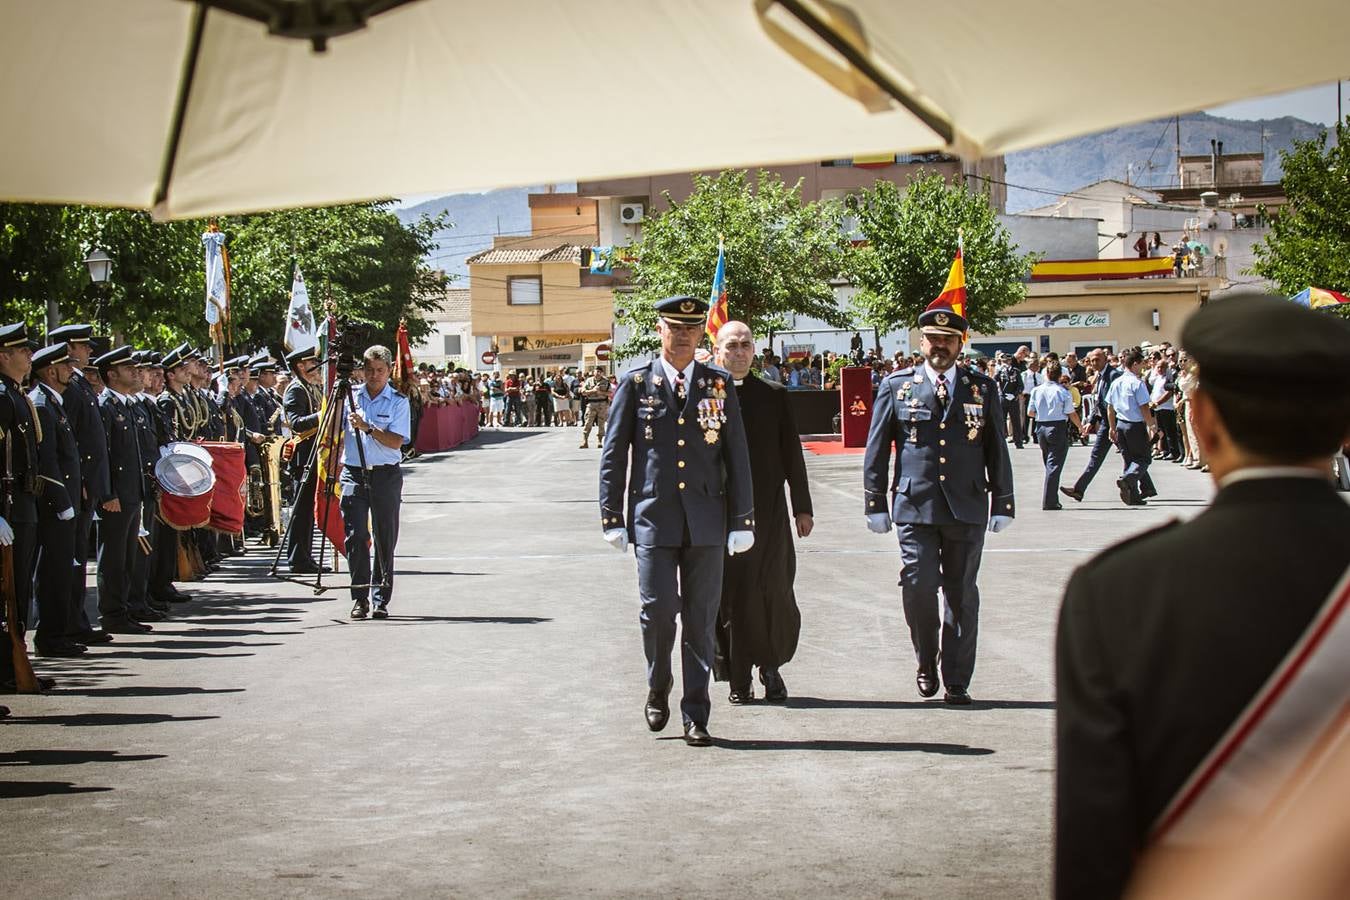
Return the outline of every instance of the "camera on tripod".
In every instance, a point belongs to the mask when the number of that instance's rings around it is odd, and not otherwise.
[[[329,350],[329,360],[334,364],[337,376],[341,379],[349,379],[356,365],[356,354],[348,338],[346,320],[337,317],[335,324],[335,331],[333,340]]]

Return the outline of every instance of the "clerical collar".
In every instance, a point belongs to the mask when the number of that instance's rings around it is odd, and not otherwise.
[[[733,379],[734,386],[743,386],[745,379]]]
[[[1220,489],[1241,481],[1273,479],[1278,478],[1299,478],[1329,480],[1330,476],[1329,466],[1326,473],[1316,471],[1305,467],[1291,466],[1250,466],[1233,471],[1219,480],[1218,485]]]

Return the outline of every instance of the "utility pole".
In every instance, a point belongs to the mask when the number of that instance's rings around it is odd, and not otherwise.
[[[1177,187],[1184,187],[1183,172],[1181,157],[1181,136],[1179,118],[1179,114],[1175,118],[1175,147],[1177,163]]]

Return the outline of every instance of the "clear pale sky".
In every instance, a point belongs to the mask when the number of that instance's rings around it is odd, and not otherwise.
[[[1281,94],[1235,102],[1206,110],[1214,115],[1240,119],[1266,119],[1292,116],[1311,122],[1330,125],[1335,123],[1337,116],[1337,97],[1336,82]],[[1345,82],[1342,89],[1343,112],[1350,112],[1350,82]]]

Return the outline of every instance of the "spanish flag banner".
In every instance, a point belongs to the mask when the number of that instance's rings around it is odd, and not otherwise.
[[[313,476],[316,483],[314,516],[322,534],[328,539],[337,554],[345,557],[345,532],[340,505],[341,489],[338,479],[342,459],[344,427],[333,419],[344,415],[342,403],[329,403],[336,374],[336,363],[325,362],[325,392],[321,407],[316,465]],[[336,323],[331,314],[326,320],[320,333],[319,348],[321,358],[327,360],[336,340]],[[332,478],[331,490],[326,494],[325,487]]]
[[[965,317],[966,298],[967,294],[964,270],[962,241],[958,237],[958,247],[945,284],[932,306],[947,306],[959,315]]]

